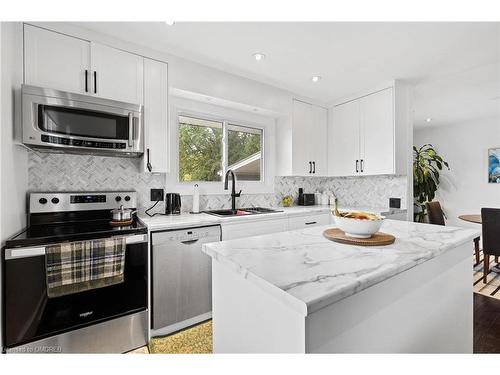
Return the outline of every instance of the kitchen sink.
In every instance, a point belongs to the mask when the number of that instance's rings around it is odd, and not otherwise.
[[[260,207],[251,207],[249,208],[242,208],[234,210],[229,209],[217,210],[212,210],[204,211],[205,213],[221,217],[244,216],[251,215],[271,213],[282,212],[281,210],[277,210],[268,208]]]

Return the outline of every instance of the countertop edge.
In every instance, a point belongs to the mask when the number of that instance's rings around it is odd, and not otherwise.
[[[210,244],[203,244],[202,251],[206,254],[211,257],[212,261],[215,261],[223,265],[229,266],[233,272],[234,272],[240,277],[251,280],[252,284],[267,293],[277,298],[283,303],[287,305],[300,314],[305,317],[308,315],[309,311],[308,305],[303,301],[270,283],[264,279],[247,270],[243,269],[233,262],[224,258],[221,259],[216,252],[212,251],[209,247]]]

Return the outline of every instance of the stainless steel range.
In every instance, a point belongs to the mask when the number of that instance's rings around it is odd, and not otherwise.
[[[120,207],[134,209],[136,205],[136,192],[93,192],[89,193],[31,193],[29,199],[28,229],[7,241],[2,256],[4,275],[3,291],[4,311],[3,318],[4,350],[8,352],[26,352],[121,353],[146,345],[148,338],[148,243],[147,228],[134,216],[132,220],[121,225],[111,222],[110,210]],[[72,268],[83,251],[87,257],[79,263],[79,269]],[[111,269],[104,260],[110,253],[114,257]],[[111,240],[113,254],[97,245],[104,244],[108,247]],[[70,257],[60,249],[71,249]],[[61,285],[53,289],[54,280]],[[89,258],[95,267],[88,267]],[[49,263],[49,259],[55,259],[57,264]],[[61,250],[54,257],[53,250]],[[101,279],[94,277],[101,272]]]

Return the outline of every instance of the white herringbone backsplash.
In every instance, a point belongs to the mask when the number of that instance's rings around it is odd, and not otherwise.
[[[165,174],[154,175],[139,172],[140,159],[84,155],[60,154],[29,152],[28,175],[29,191],[100,191],[135,190],[138,194],[139,209],[143,210],[151,205],[150,188],[161,188],[170,191],[165,184]],[[386,207],[390,197],[402,198],[402,207],[406,207],[406,193],[407,185],[406,176],[365,176],[336,178],[322,177],[275,177],[275,194],[243,194],[238,200],[238,207],[261,206],[279,206],[284,195],[292,195],[296,204],[298,188],[302,187],[306,193],[324,192],[336,194],[341,205],[350,206]],[[200,197],[200,210],[230,208],[230,195],[206,195]],[[185,212],[192,210],[192,196],[182,196],[182,208]],[[154,212],[161,212],[164,208],[163,203],[156,205]]]
[[[155,175],[139,172],[139,159],[133,158],[107,157],[88,155],[61,154],[30,152],[28,162],[28,191],[113,191],[128,190],[137,191],[139,210],[150,205],[150,188],[165,188],[165,174]],[[161,209],[162,205],[156,206]]]

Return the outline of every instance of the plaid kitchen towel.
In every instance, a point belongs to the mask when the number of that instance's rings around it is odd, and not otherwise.
[[[46,269],[47,291],[48,297],[52,298],[121,283],[124,279],[125,253],[126,242],[125,237],[64,243],[46,246]]]

